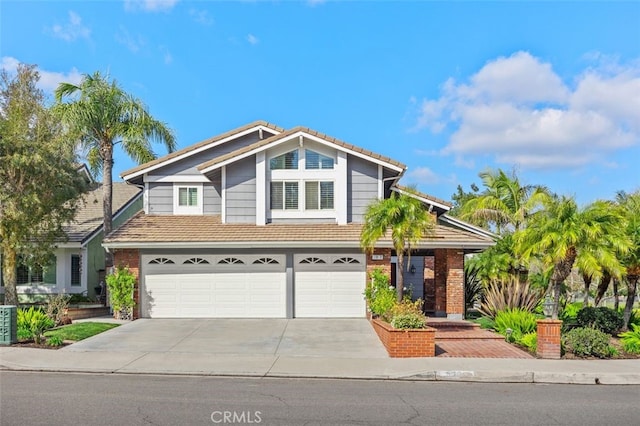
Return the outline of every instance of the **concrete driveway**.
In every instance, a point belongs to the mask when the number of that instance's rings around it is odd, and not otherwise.
[[[212,355],[329,357],[336,358],[388,358],[387,353],[368,321],[364,319],[139,319],[62,349],[63,351],[82,352],[139,352],[212,354]]]

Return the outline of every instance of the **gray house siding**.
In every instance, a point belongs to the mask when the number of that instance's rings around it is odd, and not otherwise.
[[[218,186],[214,183],[204,183],[203,188],[203,211],[204,215],[219,215],[221,212],[221,205],[220,184],[218,180]]]
[[[256,173],[255,156],[251,156],[227,166],[226,171],[226,223],[255,223],[256,217]]]
[[[368,205],[378,197],[378,166],[374,163],[349,154],[347,165],[347,221],[352,222],[359,223],[363,221],[363,216]]]
[[[168,215],[173,214],[173,183],[149,183],[148,200],[149,214]]]
[[[241,137],[237,139],[201,152],[197,154],[176,162],[167,165],[151,172],[149,175],[154,176],[183,175],[194,175],[201,176],[202,174],[197,170],[197,166],[216,157],[223,155],[259,141],[259,132],[257,131]],[[265,133],[264,137],[272,136],[268,133]]]

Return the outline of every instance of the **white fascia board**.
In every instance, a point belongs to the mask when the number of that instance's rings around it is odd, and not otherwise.
[[[55,247],[61,249],[69,249],[74,248],[74,249],[83,247],[83,244],[79,242],[64,242],[66,243],[55,244]]]
[[[401,194],[407,195],[425,203],[444,209],[445,211],[449,211],[450,207],[441,203],[425,198],[407,191],[405,191],[396,187],[391,187],[392,190]]]
[[[471,242],[449,241],[436,241],[438,242],[425,241],[411,247],[413,250],[420,249],[438,249],[442,248],[461,249],[485,249],[495,245],[495,242],[491,241],[483,242]],[[376,248],[395,248],[391,242],[384,242],[375,245]]]
[[[256,131],[257,130],[264,130],[273,134],[274,136],[281,133],[277,131],[261,125],[259,125],[212,143],[208,144],[196,149],[154,165],[128,175],[121,175],[122,180],[129,180],[167,165],[200,153],[201,152],[214,147],[228,142]]]
[[[443,214],[438,218],[445,222],[458,227],[465,230],[484,237],[494,239],[498,238],[498,235],[474,225],[472,225],[456,218]]]
[[[262,146],[219,163],[201,170],[203,174],[207,173],[255,154],[260,151],[267,150],[301,136],[334,149],[345,152],[383,166],[401,173],[404,169],[394,165],[358,152],[345,148],[341,146],[317,137],[303,131],[299,131],[286,137],[273,142],[267,145]]]
[[[176,182],[183,183],[199,183],[212,182],[206,176],[202,175],[173,175],[151,176],[146,174],[143,176],[143,180],[145,183],[154,182],[159,182],[172,183]]]
[[[117,249],[136,249],[165,248],[169,249],[178,248],[276,248],[360,248],[359,241],[271,241],[241,242],[233,241],[231,242],[139,242],[103,243],[102,246],[110,250]]]

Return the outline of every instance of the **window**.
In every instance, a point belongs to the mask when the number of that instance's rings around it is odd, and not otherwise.
[[[305,184],[305,209],[309,210],[326,209],[334,209],[334,186],[333,182],[327,182],[307,181]]]
[[[193,207],[198,206],[198,187],[178,187],[178,205],[181,207]]]
[[[219,261],[218,264],[224,264],[231,265],[240,264],[244,264],[244,263],[241,259],[233,257],[227,257],[229,258],[225,258]]]
[[[205,259],[197,257],[196,257],[185,260],[183,263],[186,264],[210,264],[208,263],[210,262]]]
[[[174,264],[174,261],[170,259],[162,257],[158,258],[156,258],[150,261],[149,260],[149,264]]]
[[[273,158],[270,161],[270,169],[273,170],[285,169],[286,170],[294,170],[298,169],[298,159],[299,155],[298,153],[298,149],[294,150],[286,153]]]
[[[316,257],[309,257],[300,261],[300,264],[324,264],[327,262],[326,261],[320,258]]]
[[[29,266],[24,262],[22,258],[17,258],[16,277],[16,281],[17,285],[22,285],[34,283],[43,283],[44,279],[43,278],[43,268],[41,265],[37,265]]]
[[[81,286],[81,256],[77,254],[71,254],[71,286]]]
[[[334,159],[311,150],[306,149],[305,152],[305,164],[306,169],[334,169]]]
[[[271,208],[277,210],[298,210],[298,182],[271,182]]]
[[[272,258],[270,258],[264,257],[266,258],[261,258],[257,259],[252,263],[254,264],[278,264],[280,263],[276,260]]]
[[[342,257],[337,259],[332,263],[337,264],[357,264],[361,263],[356,259],[351,257]]]

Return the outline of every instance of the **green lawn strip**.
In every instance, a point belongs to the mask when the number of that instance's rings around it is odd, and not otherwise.
[[[114,328],[118,326],[118,324],[95,322],[83,322],[69,325],[45,332],[45,337],[52,337],[57,336],[64,340],[79,341]]]

